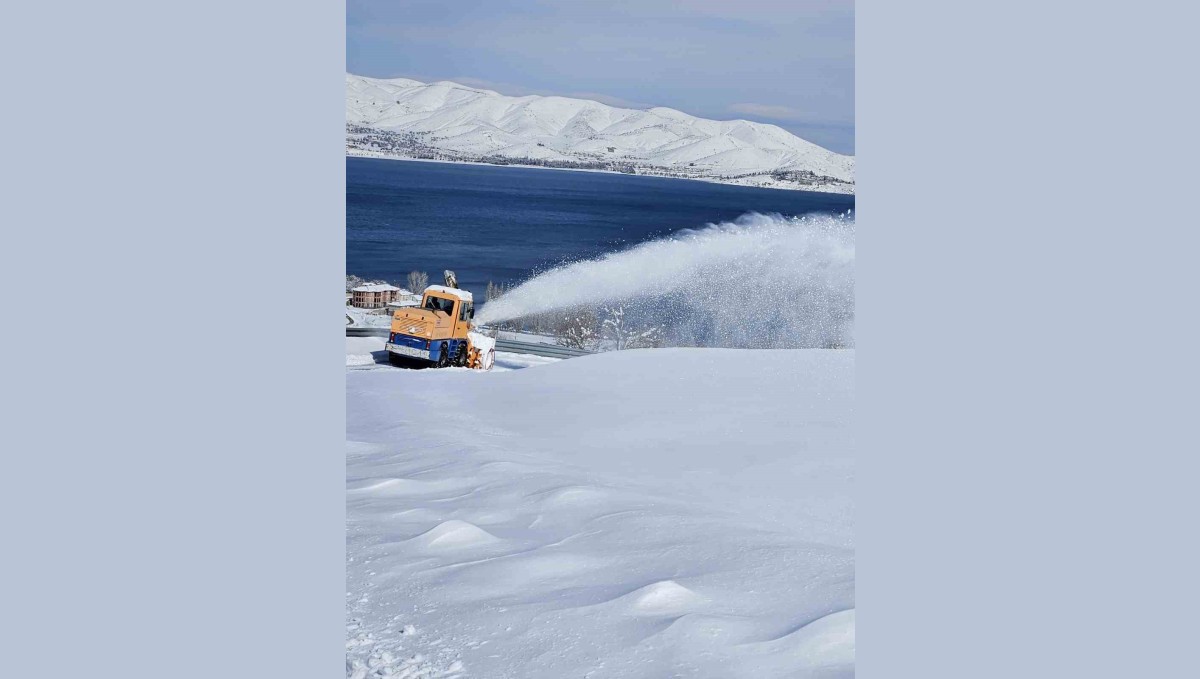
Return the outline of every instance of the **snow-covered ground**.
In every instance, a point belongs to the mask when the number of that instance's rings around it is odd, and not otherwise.
[[[345,307],[345,314],[350,320],[347,325],[355,327],[375,327],[386,328],[390,327],[393,313],[395,309],[386,308],[374,309],[367,309],[350,306]]]
[[[591,100],[552,96],[513,97],[448,81],[425,83],[403,78],[384,80],[346,74],[346,121],[356,130],[348,133],[347,154],[357,156],[423,158],[436,151],[439,159],[455,161],[492,160],[556,163],[583,169],[615,169],[745,185],[849,193],[854,193],[854,157],[831,152],[773,125],[742,120],[712,121],[660,106],[646,110],[613,107]]]
[[[347,369],[347,674],[353,676],[564,678],[569,677],[849,677],[854,671],[853,411],[855,353],[851,350],[653,349],[606,353],[507,371]],[[369,355],[379,338],[347,338],[347,357]]]

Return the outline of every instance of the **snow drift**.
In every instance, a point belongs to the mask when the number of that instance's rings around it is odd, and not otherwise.
[[[854,487],[854,350],[783,350],[754,352],[761,360],[748,361],[740,350],[673,348],[609,352],[512,372],[347,370],[347,676],[356,679],[387,676],[650,679],[681,678],[854,677],[855,620]]]
[[[484,325],[556,310],[622,304],[636,309],[643,320],[663,325],[668,344],[747,348],[812,348],[853,345],[855,244],[853,220],[850,215],[789,217],[751,213],[733,221],[682,232],[595,259],[572,263],[543,273],[485,305],[475,320]]]

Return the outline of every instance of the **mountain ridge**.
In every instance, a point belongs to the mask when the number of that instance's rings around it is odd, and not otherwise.
[[[374,79],[347,73],[346,78],[347,155],[585,169],[686,178],[731,184],[841,193],[854,193],[854,158],[829,151],[773,125],[743,120],[716,121],[697,117],[665,106],[645,110],[615,107],[592,100],[557,96],[529,95],[514,97],[449,81],[426,83],[406,78]]]

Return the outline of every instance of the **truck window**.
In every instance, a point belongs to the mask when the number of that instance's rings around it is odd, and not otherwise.
[[[473,307],[472,303],[465,302],[461,304],[461,308],[459,320],[464,321],[473,316]]]
[[[454,304],[453,300],[429,296],[426,301],[424,308],[442,312],[452,316]]]

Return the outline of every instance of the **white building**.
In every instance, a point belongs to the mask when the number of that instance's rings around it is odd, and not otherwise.
[[[389,302],[395,301],[401,292],[400,288],[387,284],[369,284],[356,287],[351,290],[351,305],[360,308],[381,308],[387,306]]]

